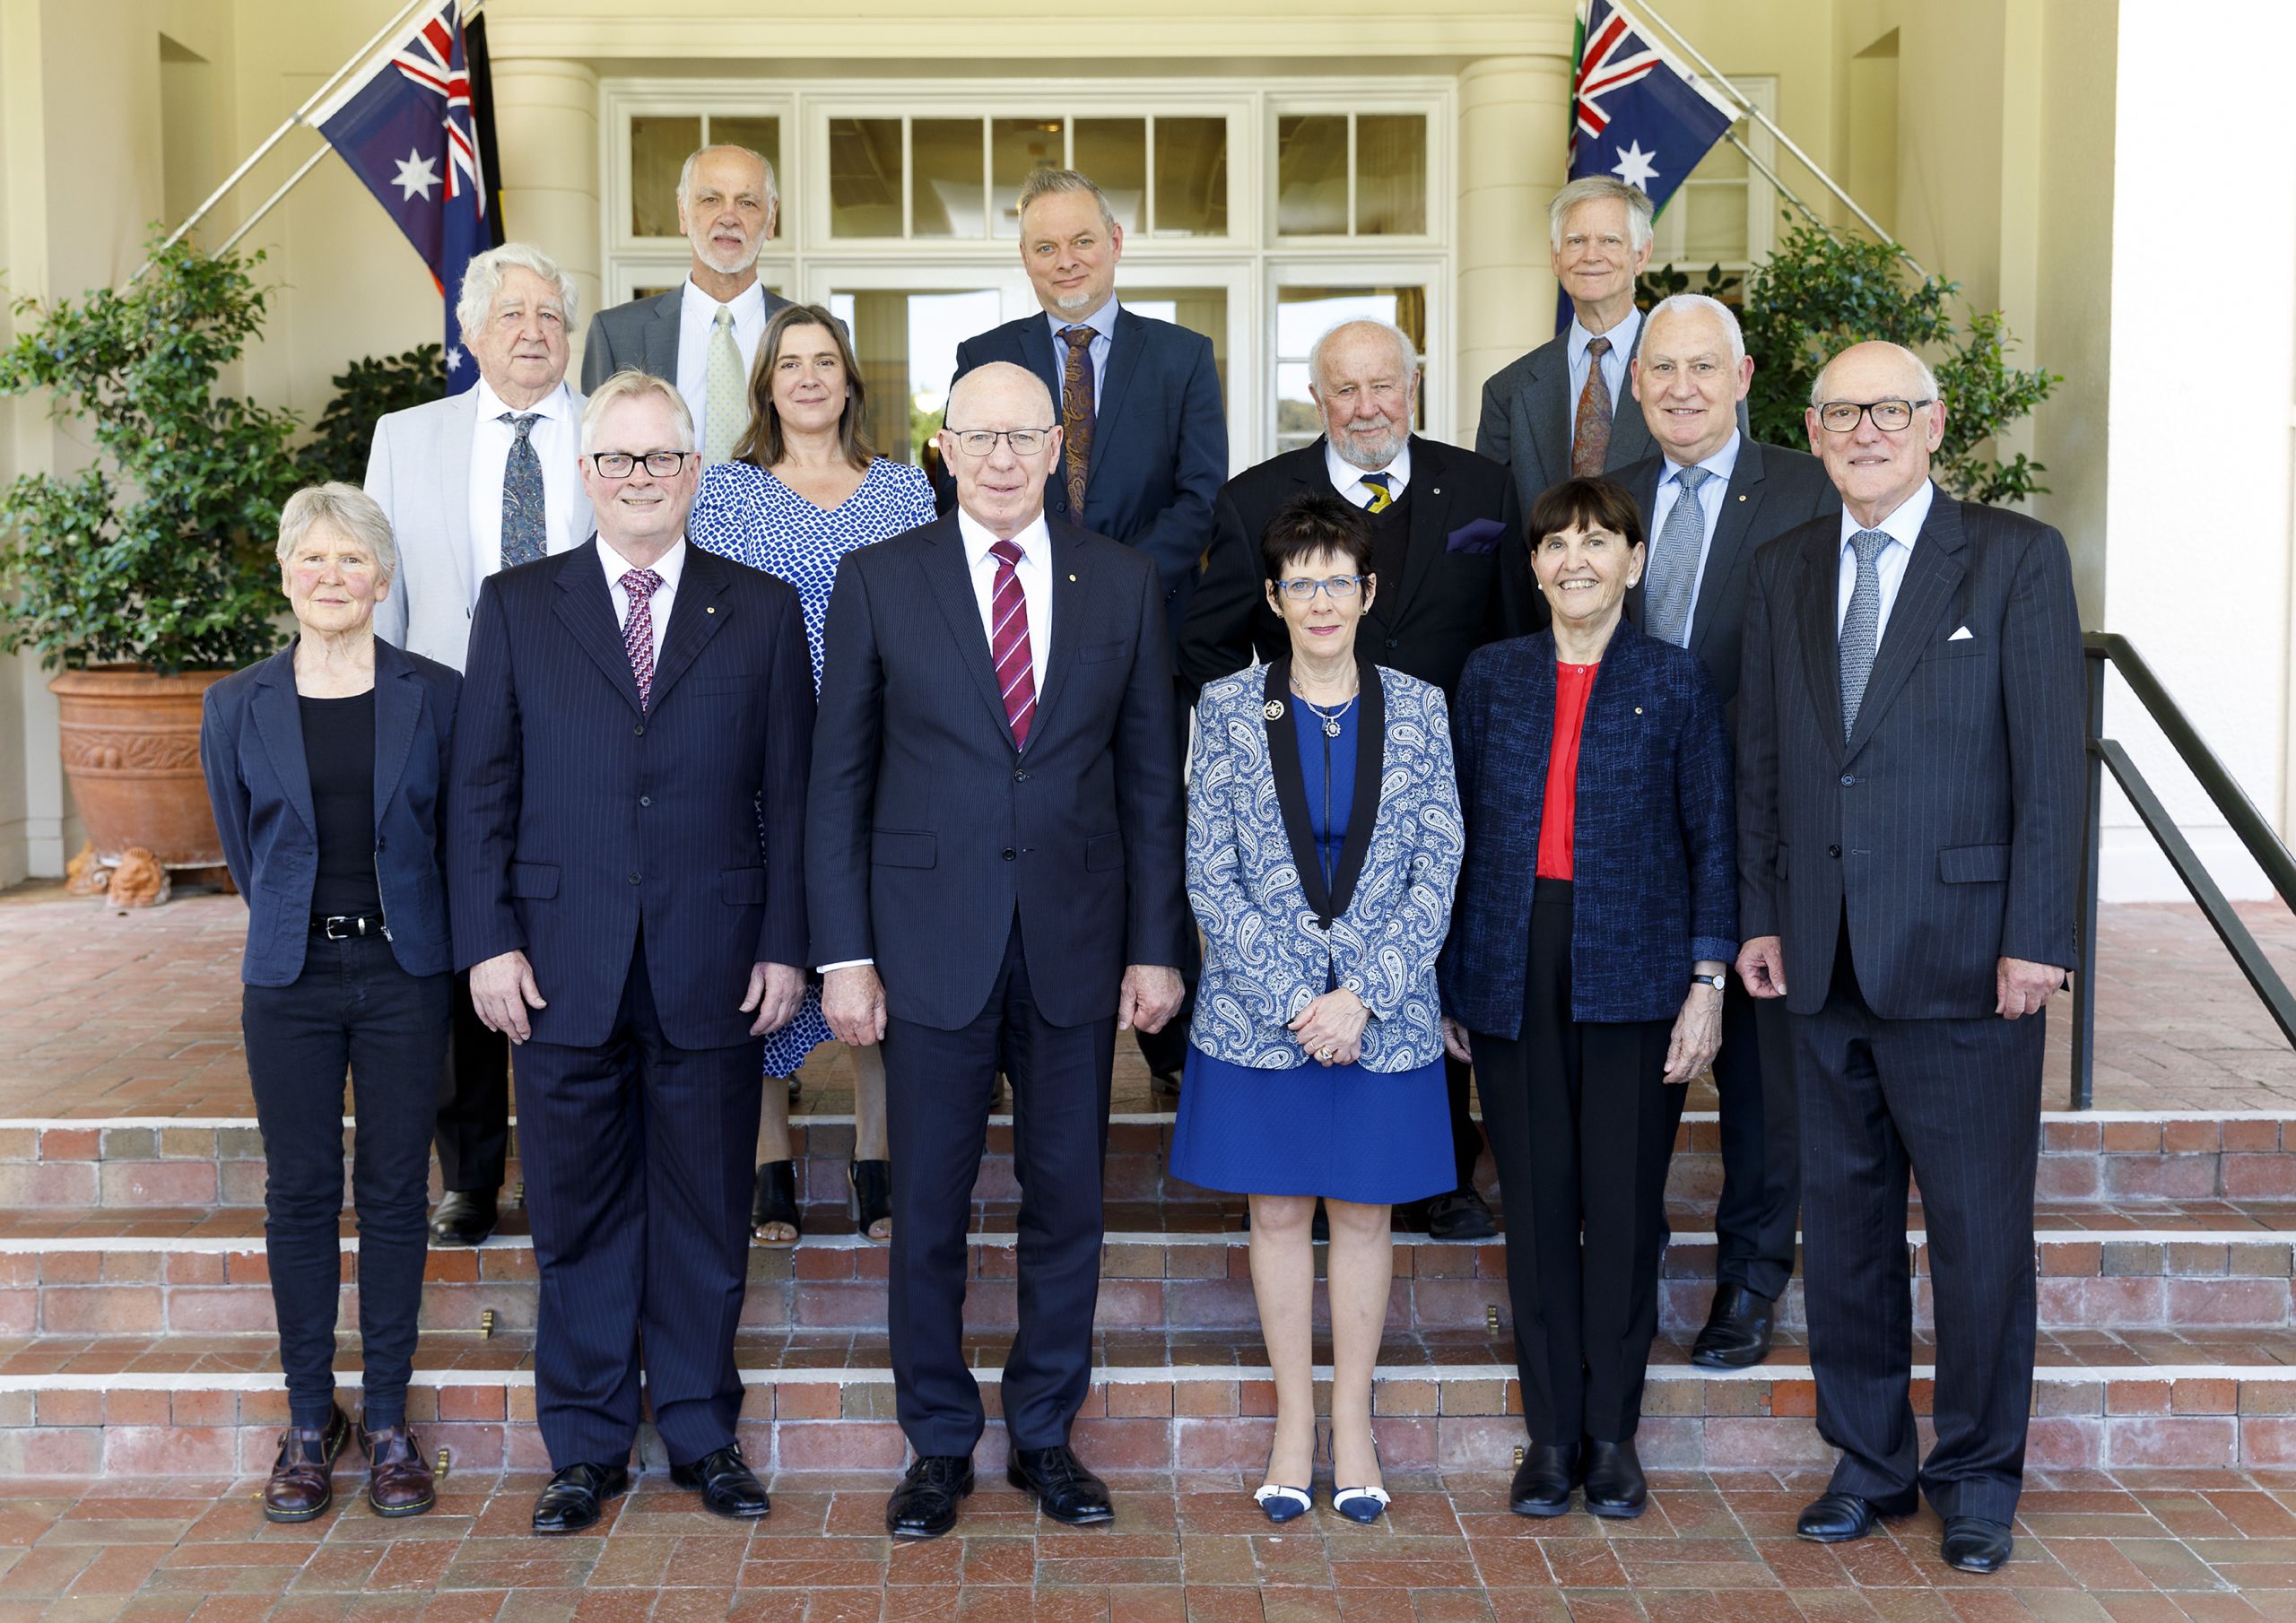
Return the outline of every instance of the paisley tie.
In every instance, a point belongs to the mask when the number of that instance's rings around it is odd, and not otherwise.
[[[1571,448],[1570,471],[1574,477],[1595,476],[1605,471],[1613,421],[1613,404],[1600,360],[1612,346],[1607,337],[1592,337],[1587,344],[1588,375],[1577,406]]]
[[[1070,521],[1082,524],[1096,413],[1095,384],[1089,347],[1096,333],[1088,325],[1078,325],[1063,328],[1060,334],[1068,346],[1065,367],[1061,416],[1064,438],[1063,462]]]

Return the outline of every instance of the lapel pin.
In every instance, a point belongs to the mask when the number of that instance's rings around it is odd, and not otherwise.
[[[1074,573],[1070,573],[1067,577],[1068,581],[1072,584],[1076,583],[1077,577]]]
[[[714,605],[705,607],[705,613],[714,614],[715,611]]]
[[[1265,720],[1274,721],[1282,719],[1285,713],[1285,707],[1281,699],[1269,699],[1263,706],[1263,714]]]
[[[1744,502],[1748,499],[1745,493],[1740,492],[1736,498],[1740,502]]]
[[[1431,490],[1431,496],[1439,497],[1441,494],[1440,487],[1433,487]]]

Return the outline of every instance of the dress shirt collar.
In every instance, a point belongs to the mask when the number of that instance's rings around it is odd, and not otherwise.
[[[1709,483],[1726,488],[1732,476],[1740,453],[1742,436],[1735,428],[1731,437],[1720,449],[1695,464],[1679,464],[1667,454],[1665,463],[1666,471],[1660,483],[1680,485],[1678,476],[1685,465],[1693,465],[1706,471],[1712,476]]]
[[[724,307],[733,309],[737,324],[748,319],[762,321],[764,315],[764,291],[761,282],[754,281]],[[706,322],[713,320],[720,303],[697,286],[690,276],[683,282],[682,310],[686,317],[698,316]]]
[[[1609,341],[1611,347],[1604,358],[1607,361],[1613,355],[1622,362],[1632,353],[1642,317],[1641,309],[1631,308],[1626,317],[1601,335]],[[1575,312],[1566,335],[1569,363],[1575,368],[1583,363],[1590,343],[1596,335],[1582,325]]]
[[[474,404],[477,421],[481,422],[497,422],[505,412],[519,415],[530,412],[552,421],[570,421],[571,404],[567,386],[563,379],[542,398],[530,406],[517,409],[505,404],[482,376],[474,386]]]
[[[1409,437],[1406,436],[1396,456],[1382,468],[1367,470],[1359,468],[1344,459],[1327,437],[1324,440],[1325,460],[1327,475],[1334,489],[1344,495],[1358,488],[1367,473],[1387,473],[1390,499],[1400,499],[1411,480],[1411,452]]]
[[[1933,504],[1936,486],[1926,480],[1912,495],[1873,527],[1858,524],[1845,503],[1841,516],[1840,544],[1846,551],[1852,536],[1869,527],[1882,531],[1911,551]]]
[[[1119,301],[1112,295],[1100,308],[1080,320],[1048,311],[1046,316],[1054,342],[1057,357],[1065,352],[1065,342],[1060,335],[1067,326],[1082,325],[1093,328],[1097,342],[1112,342],[1119,308]]]
[[[965,550],[969,568],[977,569],[1000,538],[960,507],[955,509],[961,540]],[[1035,518],[1010,539],[1022,552],[1023,561],[1036,561],[1048,565],[1050,540],[1047,522],[1040,510]]]
[[[662,586],[656,588],[655,595],[674,591],[679,584],[687,553],[687,542],[683,534],[670,550],[650,566],[636,566],[622,555],[601,534],[597,538],[599,557],[610,588],[619,587],[623,574],[635,568],[649,567],[662,577]]]

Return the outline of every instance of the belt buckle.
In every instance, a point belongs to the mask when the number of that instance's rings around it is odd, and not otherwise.
[[[326,939],[332,941],[348,940],[355,932],[349,929],[339,930],[338,926],[356,925],[361,921],[349,916],[331,916],[323,920],[323,932]]]

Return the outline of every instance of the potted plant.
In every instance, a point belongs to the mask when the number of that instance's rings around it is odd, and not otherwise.
[[[22,299],[13,306],[20,336],[0,354],[0,393],[48,392],[56,418],[90,422],[96,457],[76,474],[23,474],[0,498],[0,648],[38,650],[59,699],[64,766],[97,856],[107,865],[140,846],[170,868],[212,866],[222,860],[201,777],[196,747],[203,694],[220,676],[274,652],[283,642],[274,541],[280,506],[300,480],[289,447],[294,416],[216,391],[217,377],[260,329],[265,298],[249,273],[263,256],[207,255],[184,241],[160,252],[144,274],[124,289],[100,289],[76,301]]]

